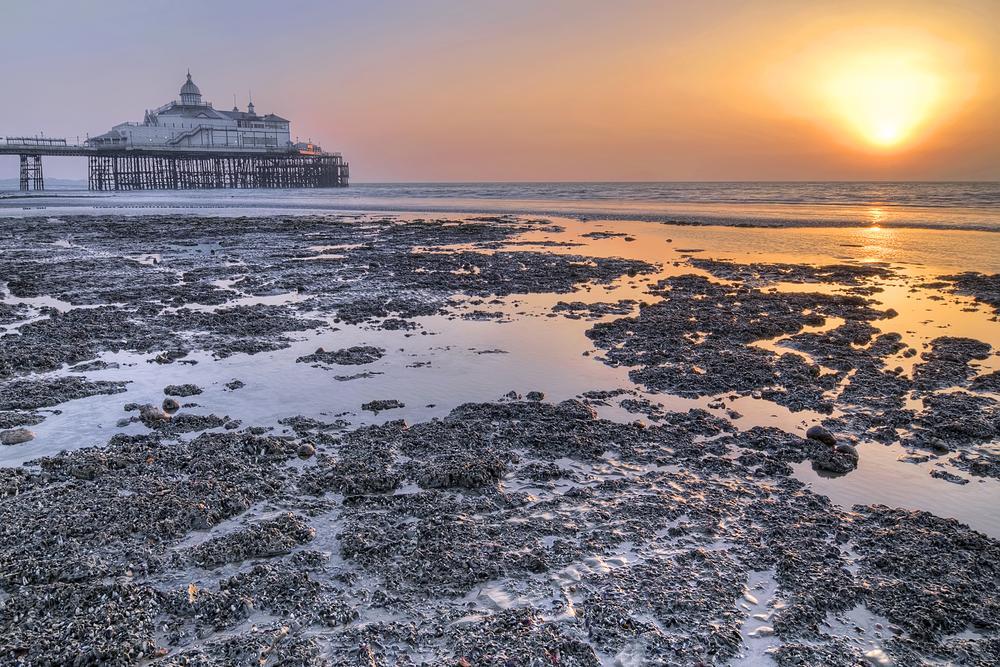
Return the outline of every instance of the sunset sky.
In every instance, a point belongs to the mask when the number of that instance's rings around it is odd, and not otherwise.
[[[175,98],[189,67],[206,100],[228,110],[235,93],[242,108],[251,89],[258,112],[274,112],[291,119],[293,135],[313,139],[350,159],[354,181],[965,179],[1000,179],[1000,2],[904,3],[561,1],[284,2],[248,0],[153,3],[114,0],[95,3],[2,0],[0,135],[38,134],[71,137],[96,134]],[[85,160],[45,158],[47,177],[85,177]],[[1,157],[0,178],[16,177],[16,158]]]

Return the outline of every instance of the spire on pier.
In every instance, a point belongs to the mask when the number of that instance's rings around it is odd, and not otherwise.
[[[184,105],[193,105],[197,106],[202,104],[202,98],[200,90],[197,85],[193,82],[190,71],[188,70],[186,82],[182,86],[180,90],[181,103]]]

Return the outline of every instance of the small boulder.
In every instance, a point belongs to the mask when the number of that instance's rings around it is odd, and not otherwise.
[[[526,394],[526,398],[528,401],[539,402],[544,400],[544,393],[539,391],[531,391]]]
[[[940,438],[931,436],[922,442],[926,447],[940,454],[947,454],[950,450],[950,449],[946,442]]]
[[[170,420],[170,415],[167,414],[160,408],[151,404],[144,404],[139,406],[138,407],[141,421],[148,426],[160,422]]]
[[[857,467],[858,459],[856,450],[852,456],[850,453],[842,453],[832,448],[821,448],[811,456],[813,470],[819,472],[823,472],[835,475],[840,475],[848,473],[854,470]],[[855,449],[851,446],[851,450]]]
[[[830,431],[819,425],[813,425],[806,431],[806,437],[834,448],[837,444],[836,438]]]
[[[305,460],[311,458],[315,453],[315,448],[312,444],[308,443],[304,443],[299,446],[297,450],[297,454],[299,458]]]
[[[0,431],[0,444],[9,446],[21,444],[31,441],[35,438],[35,433],[27,429],[19,428],[2,431]]]
[[[856,448],[852,445],[844,443],[838,443],[834,448],[834,450],[837,454],[844,455],[853,459],[856,463],[859,459],[859,454]]]

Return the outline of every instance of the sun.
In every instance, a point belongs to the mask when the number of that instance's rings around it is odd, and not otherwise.
[[[836,115],[850,131],[872,146],[883,148],[897,147],[913,139],[939,112],[944,102],[945,80],[922,53],[898,51],[854,54],[845,57],[832,68],[824,85],[825,96],[829,111]]]
[[[829,141],[845,150],[890,160],[935,145],[982,91],[983,51],[968,39],[966,34],[946,25],[930,25],[915,19],[909,23],[882,21],[868,14],[790,31],[788,37],[763,50],[758,82],[775,112],[821,131],[815,139]]]

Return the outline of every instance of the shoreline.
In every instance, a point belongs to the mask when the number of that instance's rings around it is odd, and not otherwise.
[[[0,656],[56,661],[88,646],[96,659],[230,662],[262,643],[286,660],[368,656],[388,662],[504,653],[515,661],[543,660],[555,646],[564,662],[597,666],[627,659],[749,664],[762,657],[818,663],[877,655],[901,662],[968,655],[995,658],[997,580],[985,575],[1000,564],[1000,462],[990,448],[1000,434],[1000,262],[987,244],[963,242],[969,237],[920,231],[921,248],[884,233],[853,245],[843,229],[784,234],[754,230],[482,215],[457,220],[368,215],[236,219],[156,212],[147,216],[12,218],[0,224],[0,416],[4,430],[33,430],[35,438],[0,448]],[[88,599],[85,615],[66,600]]]
[[[802,229],[813,228],[860,228],[921,229],[1000,232],[1000,204],[959,205],[955,203],[914,206],[909,204],[804,201],[800,202],[752,201],[627,201],[624,206],[608,204],[613,198],[571,200],[419,197],[407,196],[403,185],[398,196],[365,198],[365,188],[359,185],[348,192],[316,190],[155,191],[120,193],[93,193],[68,190],[42,194],[0,196],[0,217],[22,217],[27,213],[69,215],[102,215],[140,211],[221,212],[225,215],[282,214],[309,215],[337,214],[420,213],[474,215],[478,214],[561,217],[589,220],[643,221],[676,226],[711,226]],[[43,202],[38,205],[24,206],[28,202]]]

